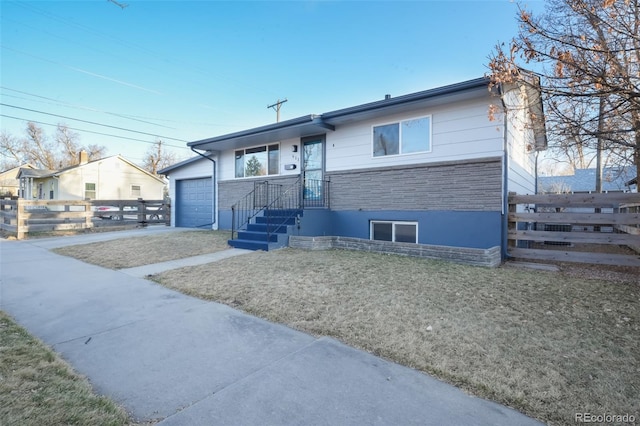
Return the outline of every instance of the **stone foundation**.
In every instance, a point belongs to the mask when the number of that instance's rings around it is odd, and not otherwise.
[[[312,250],[343,249],[402,255],[442,260],[478,266],[497,267],[502,263],[500,246],[484,249],[431,245],[407,243],[400,243],[345,237],[327,236],[311,237],[289,236],[289,246],[293,248]]]

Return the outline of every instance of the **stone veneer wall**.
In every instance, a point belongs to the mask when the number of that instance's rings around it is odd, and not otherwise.
[[[326,172],[331,182],[331,210],[384,210],[455,211],[502,211],[502,166],[500,157],[493,158],[426,164],[334,172]]]
[[[312,250],[344,249],[403,255],[443,260],[479,266],[496,267],[501,264],[501,248],[497,246],[487,249],[481,249],[458,247],[404,243],[400,243],[345,237],[328,236],[314,237],[289,236],[289,247]]]

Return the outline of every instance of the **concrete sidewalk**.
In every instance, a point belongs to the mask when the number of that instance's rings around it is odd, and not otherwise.
[[[59,353],[79,372],[89,378],[96,391],[123,405],[138,421],[161,420],[159,425],[392,425],[536,425],[540,423],[504,406],[467,395],[458,389],[420,373],[346,346],[330,338],[318,338],[250,316],[220,304],[199,300],[165,288],[131,274],[90,265],[52,253],[47,249],[68,244],[69,238],[0,242],[0,308]],[[73,243],[92,242],[79,236]]]

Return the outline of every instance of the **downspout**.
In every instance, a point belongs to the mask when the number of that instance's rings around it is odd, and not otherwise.
[[[507,256],[508,238],[508,177],[509,160],[508,151],[508,145],[507,141],[508,133],[507,129],[508,121],[508,109],[503,97],[504,94],[502,85],[499,85],[500,95],[504,113],[503,122],[503,168],[502,173],[503,197],[502,201],[501,246],[502,257],[505,261]]]
[[[534,168],[535,166],[534,175],[534,183],[535,187],[534,190],[534,194],[538,195],[538,182],[539,178],[538,173],[538,169],[539,155],[540,151],[536,150],[535,157],[535,161]]]
[[[193,152],[202,157],[209,160],[213,163],[213,171],[212,180],[213,178],[212,186],[213,194],[212,194],[214,206],[214,209],[212,217],[213,222],[211,224],[212,226],[216,224],[217,220],[218,202],[216,197],[217,193],[216,191],[217,177],[216,178],[217,165],[216,161],[208,156],[198,151],[193,147],[189,147]]]

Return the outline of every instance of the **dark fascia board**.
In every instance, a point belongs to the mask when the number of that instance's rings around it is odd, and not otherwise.
[[[323,122],[320,116],[316,115],[308,115],[289,120],[216,137],[188,143],[187,146],[197,149],[210,150],[222,150],[247,146],[254,144],[262,144],[295,137],[311,136],[315,134],[324,133],[328,130],[333,131],[334,127],[331,125]]]
[[[322,119],[326,122],[336,124],[343,122],[352,117],[363,116],[369,116],[373,112],[378,111],[386,113],[396,111],[401,112],[405,106],[409,106],[418,103],[422,104],[427,101],[446,96],[459,94],[482,88],[488,91],[489,79],[483,77],[479,78],[423,91],[382,100],[338,110],[333,111],[322,114]]]
[[[199,160],[203,160],[203,156],[195,156],[193,157],[192,157],[177,163],[169,166],[160,170],[158,170],[158,174],[161,175],[169,175],[172,171],[192,163],[197,161]]]
[[[430,101],[436,103],[438,99],[449,98],[454,95],[463,98],[470,96],[479,96],[481,89],[488,90],[489,79],[485,77],[479,78],[441,87],[373,102],[343,109],[332,111],[318,115],[308,115],[281,122],[224,135],[188,143],[187,146],[201,150],[218,151],[274,142],[285,139],[315,135],[335,130],[335,125],[357,120],[372,118],[391,113],[407,111],[426,104]]]

